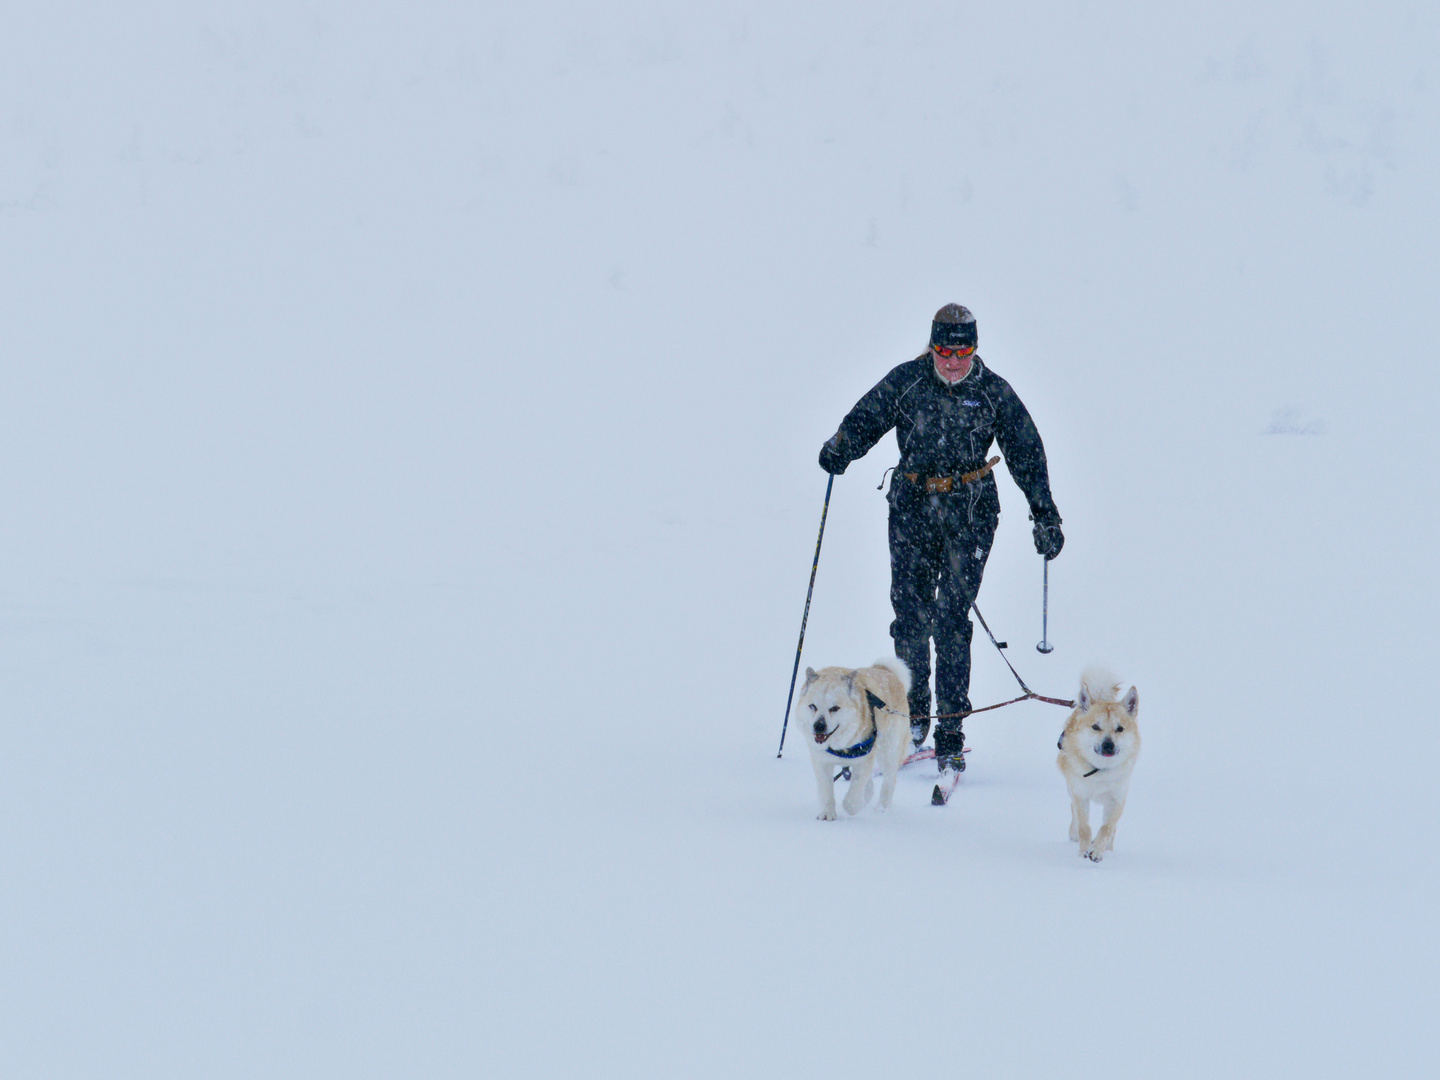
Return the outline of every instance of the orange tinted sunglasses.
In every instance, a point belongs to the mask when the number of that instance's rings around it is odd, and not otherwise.
[[[954,348],[936,345],[931,346],[939,356],[947,358],[953,355],[962,356],[967,356],[971,354],[975,351],[975,346],[959,347]]]

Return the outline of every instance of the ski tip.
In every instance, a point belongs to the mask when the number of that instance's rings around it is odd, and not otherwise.
[[[942,772],[940,781],[934,787],[932,794],[932,805],[942,806],[947,805],[949,799],[959,785],[961,771],[963,771],[963,763],[961,770]]]

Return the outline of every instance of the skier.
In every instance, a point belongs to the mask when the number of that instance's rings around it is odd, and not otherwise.
[[[988,369],[976,353],[978,338],[974,314],[959,304],[946,304],[933,318],[928,351],[896,367],[857,403],[819,453],[820,467],[837,476],[894,428],[901,453],[888,492],[893,620],[890,628],[897,656],[909,666],[913,679],[908,701],[912,719],[912,738],[917,749],[930,731],[930,639],[935,645],[936,760],[941,773],[964,770],[962,716],[969,711],[970,649],[973,629],[968,612],[978,592],[998,521],[998,492],[985,455],[995,441],[1012,476],[1028,500],[1035,548],[1046,560],[1055,559],[1064,544],[1060,516],[1051,495],[1044,446],[1029,413],[1006,381]]]

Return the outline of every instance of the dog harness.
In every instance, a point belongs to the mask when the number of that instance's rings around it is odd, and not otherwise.
[[[1087,778],[1095,774],[1100,771],[1100,767],[1097,766],[1092,768],[1089,772],[1083,774],[1082,778]],[[1063,730],[1060,737],[1057,741],[1057,748],[1064,750],[1063,749],[1063,738],[1064,734]]]
[[[866,697],[871,709],[872,733],[867,739],[848,748],[841,750],[837,750],[826,747],[826,752],[834,756],[845,759],[852,759],[864,756],[870,752],[876,741],[878,733],[878,725],[875,721],[874,713],[877,708],[889,709],[886,703],[871,691],[867,690]]]
[[[878,732],[872,731],[871,735],[865,740],[848,748],[841,750],[837,750],[826,747],[827,753],[840,758],[849,759],[861,757],[870,752],[875,743]]]

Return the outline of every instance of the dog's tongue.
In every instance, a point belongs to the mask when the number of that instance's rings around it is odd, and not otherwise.
[[[817,744],[823,744],[831,733],[829,732],[817,732],[814,737]]]

